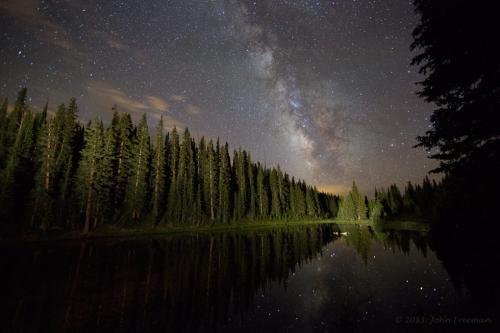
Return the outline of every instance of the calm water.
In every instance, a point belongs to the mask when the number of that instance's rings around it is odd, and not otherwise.
[[[405,231],[385,231],[356,226],[318,225],[312,226],[241,232],[186,234],[164,237],[43,243],[1,247],[1,315],[4,330],[15,332],[118,332],[242,331],[259,332],[315,332],[384,330],[390,331],[451,330],[494,330],[498,308],[496,280],[480,275],[488,272],[481,271],[471,278],[474,256],[466,256],[464,250],[450,251],[430,239],[425,232]]]

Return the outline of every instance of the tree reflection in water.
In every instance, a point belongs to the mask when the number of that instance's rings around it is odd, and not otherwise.
[[[291,274],[318,256],[326,245],[342,238],[344,243],[355,249],[366,265],[369,260],[370,249],[374,241],[388,251],[408,253],[413,246],[425,257],[432,244],[428,243],[426,234],[421,232],[385,230],[369,227],[320,224],[320,225],[235,232],[186,234],[149,238],[116,239],[8,246],[4,245],[0,257],[4,281],[1,290],[3,296],[1,313],[4,327],[9,331],[110,331],[174,331],[215,331],[229,319],[238,320],[254,309],[256,295],[264,293],[271,283],[286,287]]]

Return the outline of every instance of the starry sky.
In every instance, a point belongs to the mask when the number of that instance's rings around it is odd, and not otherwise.
[[[401,185],[408,181],[419,182],[433,166],[423,150],[413,149],[417,136],[425,132],[432,107],[416,97],[417,83],[423,79],[411,65],[411,33],[418,21],[410,1],[396,0],[263,0],[257,1],[235,0],[121,0],[0,0],[0,98],[7,96],[12,103],[19,88],[27,85],[32,109],[40,109],[48,99],[51,109],[75,96],[80,106],[80,118],[89,120],[99,116],[106,122],[110,119],[112,106],[117,105],[119,111],[130,112],[135,120],[145,113],[152,128],[162,114],[168,127],[188,128],[197,137],[204,136],[228,141],[233,149],[241,147],[252,152],[252,158],[268,165],[278,165],[289,173],[328,191],[343,192],[355,180],[364,191],[394,183]]]

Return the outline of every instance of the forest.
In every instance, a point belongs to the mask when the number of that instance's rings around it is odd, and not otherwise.
[[[13,109],[8,112],[8,100],[4,100],[0,110],[0,192],[2,229],[4,233],[17,233],[28,230],[47,230],[51,228],[78,230],[87,233],[103,224],[134,225],[148,224],[152,227],[161,224],[197,225],[208,224],[225,224],[246,220],[328,218],[336,215],[339,198],[333,195],[319,192],[316,188],[283,172],[280,167],[272,168],[253,162],[249,153],[241,149],[235,151],[230,155],[228,144],[202,138],[197,142],[186,128],[181,134],[175,128],[166,134],[162,118],[151,136],[145,114],[138,124],[134,124],[130,114],[118,112],[115,107],[111,123],[106,127],[99,118],[82,126],[77,119],[78,107],[75,99],[71,99],[67,105],[61,104],[53,115],[46,104],[42,112],[33,112],[27,104],[27,91],[25,87],[19,93]]]
[[[175,127],[168,133],[161,118],[151,136],[145,114],[135,125],[130,114],[118,112],[115,106],[112,120],[107,127],[99,118],[84,125],[78,121],[78,107],[75,99],[71,99],[67,105],[61,104],[54,113],[48,111],[48,105],[40,112],[33,112],[27,104],[27,88],[22,88],[11,111],[6,97],[0,109],[0,189],[2,234],[15,234],[28,231],[45,231],[50,229],[77,230],[87,233],[105,224],[123,226],[189,225],[193,226],[237,223],[260,220],[289,220],[337,218],[341,220],[369,220],[395,219],[401,216],[432,217],[433,194],[438,185],[426,178],[421,186],[408,183],[403,194],[395,184],[386,189],[375,189],[375,196],[371,199],[361,193],[354,181],[351,192],[344,197],[320,192],[314,187],[283,172],[280,167],[270,168],[253,162],[249,153],[241,148],[230,154],[228,144],[202,138],[197,142],[186,128],[181,135]]]

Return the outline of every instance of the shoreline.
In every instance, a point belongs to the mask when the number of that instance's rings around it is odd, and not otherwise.
[[[15,238],[10,238],[0,239],[0,245],[44,242],[77,241],[104,239],[129,238],[159,236],[166,236],[179,234],[200,233],[214,233],[235,231],[240,232],[256,230],[262,230],[278,228],[300,227],[323,224],[352,225],[370,226],[374,228],[398,230],[406,230],[426,232],[430,229],[428,222],[415,220],[395,221],[385,221],[375,222],[368,220],[349,221],[345,220],[327,219],[321,220],[301,220],[267,221],[250,221],[238,224],[190,226],[174,225],[162,225],[151,228],[139,228],[111,226],[102,227],[98,230],[83,234],[77,231],[63,232],[56,231],[45,233],[34,233]]]

